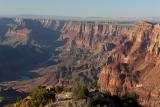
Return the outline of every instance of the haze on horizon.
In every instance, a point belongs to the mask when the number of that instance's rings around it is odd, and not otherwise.
[[[160,0],[0,0],[0,15],[48,15],[65,16],[84,17],[145,17],[160,16],[160,6]]]

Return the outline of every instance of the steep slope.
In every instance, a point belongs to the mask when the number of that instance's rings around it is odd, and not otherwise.
[[[55,50],[55,48],[62,45],[63,43],[56,41],[58,38],[60,34],[60,32],[55,30],[56,29],[50,29],[46,27],[45,26],[41,21],[42,20],[22,19],[0,19],[0,24],[1,28],[0,33],[0,71],[1,76],[0,77],[0,81],[7,81],[21,79],[23,78],[23,76],[27,75],[32,78],[33,77],[37,75],[37,74],[29,72],[28,71],[32,70],[35,66],[43,62],[44,62],[50,58]],[[7,74],[12,74],[10,75]]]
[[[128,91],[135,91],[139,93],[142,105],[143,104],[149,104],[150,106],[154,106],[158,104],[159,92],[159,85],[158,81],[160,81],[159,78],[159,49],[159,35],[160,31],[158,30],[159,28],[159,24],[154,24],[145,22],[141,22],[137,24],[127,33],[128,40],[132,45],[129,49],[127,45],[122,46],[122,50],[119,51],[121,51],[124,49],[128,49],[127,51],[125,50],[125,56],[124,58],[122,53],[119,57],[121,57],[121,61],[119,63],[123,65],[125,63],[126,67],[125,68],[127,69],[120,69],[117,67],[115,68],[106,66],[102,71],[100,74],[99,79],[99,84],[102,89],[106,91],[108,91],[112,94],[116,95],[120,95]],[[118,62],[116,61],[115,61],[114,65]]]
[[[124,26],[117,24],[117,25],[105,23],[89,22],[80,22],[82,23],[75,22],[71,22],[64,27],[63,32],[60,39],[69,38],[67,48],[71,49],[80,48],[85,48],[93,50],[97,52],[103,53],[103,56],[106,60],[106,64],[99,76],[99,80],[98,82],[100,87],[102,91],[107,91],[114,95],[122,95],[128,91],[136,91],[141,97],[140,99],[142,104],[148,104],[152,106],[158,103],[159,95],[159,67],[159,41],[160,25],[158,24],[142,21],[135,23],[135,25],[131,26],[126,25]]]
[[[75,82],[75,80],[78,80],[85,84],[89,84],[91,82],[97,83],[101,91],[105,92],[106,91],[114,95],[122,95],[129,91],[133,91],[137,92],[140,96],[139,102],[144,105],[147,104],[150,106],[157,106],[160,97],[159,74],[160,72],[159,67],[160,37],[160,25],[158,24],[142,21],[138,22],[134,24],[123,24],[110,22],[106,23],[104,22],[70,21],[41,20],[40,20],[20,19],[6,21],[7,19],[3,22],[6,26],[2,28],[6,31],[1,33],[0,40],[1,47],[10,45],[11,48],[16,49],[19,47],[24,46],[28,49],[33,49],[32,53],[35,52],[35,56],[32,54],[28,57],[25,56],[20,58],[26,61],[25,57],[28,59],[37,56],[38,59],[45,55],[46,57],[33,63],[37,66],[30,69],[35,73],[39,75],[33,79],[27,80],[4,83],[3,85],[16,89],[20,91],[24,91],[29,92],[33,90],[36,86],[44,84],[56,84],[72,86]],[[62,46],[61,46],[64,42],[59,43],[55,40],[64,40],[67,42]],[[55,56],[55,47],[59,54]],[[4,67],[1,62],[0,67]],[[0,56],[4,56],[4,54],[0,55]],[[29,62],[29,65],[33,64]]]

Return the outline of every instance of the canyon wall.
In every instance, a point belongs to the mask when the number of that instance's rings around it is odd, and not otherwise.
[[[106,59],[106,64],[101,71],[99,75],[98,84],[101,90],[102,91],[106,91],[114,95],[123,95],[129,91],[135,91],[141,96],[140,100],[143,105],[148,104],[152,106],[157,105],[160,97],[160,84],[158,83],[160,80],[158,75],[160,72],[159,67],[160,37],[160,25],[158,24],[143,21],[139,21],[133,25],[123,25],[103,23],[91,22],[93,23],[85,22],[69,22],[69,24],[65,25],[62,31],[61,39],[69,38],[69,48],[89,48],[99,52],[105,53],[107,54]]]
[[[101,91],[105,92],[106,91],[113,95],[123,95],[129,91],[133,91],[137,92],[140,96],[140,101],[142,105],[149,104],[154,106],[158,103],[160,96],[160,83],[159,85],[160,78],[159,74],[160,74],[159,66],[160,66],[159,56],[160,52],[160,25],[158,24],[142,21],[140,21],[134,24],[124,24],[107,22],[103,21],[104,22],[76,21],[68,21],[48,20],[14,19],[4,20],[0,25],[4,30],[0,30],[0,45],[3,46],[9,45],[15,48],[21,46],[35,47],[36,52],[41,53],[49,52],[49,55],[46,59],[50,57],[50,55],[56,48],[62,46],[57,44],[58,40],[64,41],[65,40],[67,41],[61,51],[65,51],[64,55],[68,52],[69,59],[61,57],[60,55],[61,62],[66,62],[67,63],[74,58],[73,56],[69,56],[69,54],[73,55],[75,49],[85,49],[92,50],[91,53],[85,56],[89,63],[92,59],[99,64],[101,64],[100,69],[96,69],[94,75],[98,75],[98,85]],[[41,70],[47,77],[45,81],[51,81],[55,83],[60,80],[58,79],[60,71],[53,72],[49,75],[44,72],[55,70],[55,68],[51,66],[47,66]],[[66,71],[72,74],[78,72],[85,77],[81,70],[74,67],[74,69]],[[55,82],[52,77],[52,76],[57,78]],[[66,73],[66,77],[71,76]],[[74,77],[76,75],[71,75],[73,76],[68,78]],[[83,69],[87,68],[86,65]],[[66,59],[70,60],[67,62]],[[79,56],[74,57],[76,58]]]

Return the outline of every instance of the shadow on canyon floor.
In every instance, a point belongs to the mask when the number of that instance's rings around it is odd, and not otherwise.
[[[54,50],[58,47],[64,45],[65,42],[63,41],[57,41],[60,35],[60,32],[55,31],[44,28],[39,28],[42,33],[38,33],[39,35],[39,37],[33,36],[37,34],[38,30],[34,30],[33,34],[31,38],[29,39],[27,44],[23,46],[24,45],[20,46],[22,45],[16,47],[8,46],[0,46],[0,82],[6,82],[20,80],[25,80],[32,79],[39,76],[37,73],[33,72],[30,72],[38,66],[35,66],[40,64],[44,66],[48,66],[52,64],[56,64],[53,62],[47,63],[47,61],[53,54],[54,53],[59,54]],[[33,46],[28,42],[31,42],[31,40],[37,40],[38,43],[47,46],[47,48],[41,48],[34,46]]]

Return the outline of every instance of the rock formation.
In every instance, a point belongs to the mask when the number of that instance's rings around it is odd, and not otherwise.
[[[98,85],[102,91],[106,91],[114,95],[122,95],[129,91],[133,91],[137,92],[140,96],[140,101],[143,105],[147,104],[152,105],[157,104],[160,97],[160,83],[159,85],[160,78],[159,73],[160,75],[159,65],[160,67],[160,24],[153,23],[142,21],[138,22],[134,24],[125,24],[109,22],[107,23],[103,22],[79,21],[62,21],[42,19],[37,20],[33,19],[0,19],[0,27],[3,29],[0,29],[0,47],[5,46],[10,46],[15,49],[22,46],[29,50],[32,46],[33,51],[40,53],[38,58],[39,58],[47,54],[47,57],[39,61],[35,60],[36,64],[34,66],[31,66],[35,69],[33,70],[41,76],[33,79],[34,81],[31,80],[27,81],[17,82],[16,88],[20,89],[21,85],[24,84],[22,88],[27,87],[31,83],[37,86],[37,85],[41,84],[39,82],[46,84],[51,83],[55,84],[61,82],[69,84],[73,82],[73,78],[80,76],[82,77],[81,79],[85,84],[88,81],[97,81],[98,77]],[[61,52],[57,57],[58,65],[50,64],[49,61],[54,61],[55,57],[52,53],[57,49]],[[57,43],[57,40],[63,40],[67,42],[62,46]],[[3,72],[5,70],[1,68],[5,65],[0,63],[0,68]],[[25,66],[31,67],[29,65],[34,63],[28,63]],[[12,65],[10,63],[4,66]],[[35,68],[34,67],[36,65],[39,67]],[[92,70],[92,73],[87,73]],[[33,55],[29,52],[28,54]],[[16,63],[18,64],[22,62]],[[12,84],[13,87],[13,83],[9,83]]]

